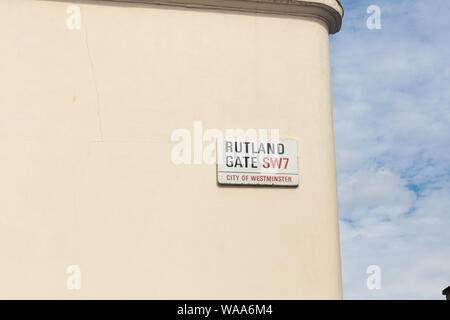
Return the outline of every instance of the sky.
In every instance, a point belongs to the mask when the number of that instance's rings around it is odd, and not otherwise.
[[[450,40],[450,0],[342,0],[345,13],[342,31],[331,38],[333,96],[339,200],[341,247],[344,293],[344,299],[443,299],[442,290],[450,284]],[[377,5],[381,11],[381,29],[370,30],[365,23],[369,17],[366,9],[371,5]],[[378,266],[380,271],[380,288],[370,290],[366,283],[370,275],[366,269],[372,265]]]

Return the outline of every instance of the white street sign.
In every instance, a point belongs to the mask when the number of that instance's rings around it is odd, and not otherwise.
[[[299,185],[297,141],[293,140],[269,140],[247,139],[241,139],[222,137],[217,139],[217,178],[219,184],[252,185],[295,186]]]

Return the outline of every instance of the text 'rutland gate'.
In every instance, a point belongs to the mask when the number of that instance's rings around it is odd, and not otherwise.
[[[219,184],[254,185],[295,186],[299,185],[297,142],[294,140],[269,140],[259,141],[255,139],[241,139],[222,137],[217,139],[217,178]]]

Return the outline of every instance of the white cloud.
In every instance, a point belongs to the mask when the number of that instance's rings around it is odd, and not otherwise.
[[[358,224],[365,219],[376,219],[380,220],[393,219],[406,212],[412,207],[416,197],[415,193],[408,189],[405,181],[389,171],[385,170],[371,171],[359,171],[342,179],[339,188],[339,199],[341,206],[346,209],[342,214],[342,218],[351,220]]]

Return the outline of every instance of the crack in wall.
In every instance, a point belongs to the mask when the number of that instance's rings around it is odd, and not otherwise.
[[[97,111],[98,125],[100,137],[100,141],[104,141],[103,128],[101,112],[101,107],[100,98],[97,79],[95,75],[94,63],[89,45],[88,36],[88,29],[86,23],[87,22],[84,22],[82,27],[83,27],[85,31],[85,35],[84,40],[87,51],[90,67],[92,78],[94,85],[96,95],[97,107]]]

